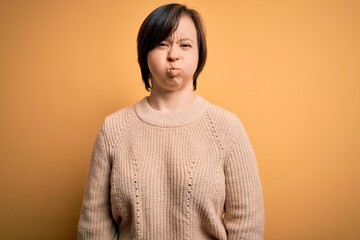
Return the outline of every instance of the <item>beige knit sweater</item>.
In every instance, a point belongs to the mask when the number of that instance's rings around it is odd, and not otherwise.
[[[211,104],[198,95],[187,109],[174,113],[164,113],[152,109],[145,98],[132,107],[121,110],[108,116],[98,134],[91,159],[88,183],[84,199],[78,227],[78,239],[95,239],[99,240],[116,239],[178,240],[189,239],[193,240],[212,239],[263,239],[264,216],[262,192],[255,156],[246,133],[236,116]]]

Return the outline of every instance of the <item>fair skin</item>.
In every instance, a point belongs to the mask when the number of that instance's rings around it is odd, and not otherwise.
[[[189,16],[185,15],[180,18],[178,27],[174,33],[171,36],[160,43],[148,53],[147,59],[149,68],[151,73],[152,89],[148,101],[151,107],[159,111],[168,112],[174,112],[179,111],[187,107],[192,102],[195,97],[195,94],[193,90],[193,76],[196,70],[198,62],[198,53],[197,32],[194,24],[192,20]]]

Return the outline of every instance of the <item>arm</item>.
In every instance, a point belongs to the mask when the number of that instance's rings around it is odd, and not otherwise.
[[[259,240],[263,239],[264,225],[264,212],[262,191],[255,155],[247,135],[242,125],[238,125],[235,130],[232,142],[225,163],[226,189],[225,214],[224,223],[228,233],[228,240]]]
[[[111,165],[108,150],[108,145],[106,140],[104,131],[101,129],[97,136],[91,159],[87,185],[87,187],[83,201],[80,218],[78,226],[78,239],[95,240],[95,239],[100,240],[117,239],[118,234],[116,225],[111,213],[110,190],[110,179]]]

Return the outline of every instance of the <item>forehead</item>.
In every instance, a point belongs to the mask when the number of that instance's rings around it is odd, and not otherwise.
[[[196,41],[197,37],[197,31],[195,25],[193,21],[189,16],[185,15],[184,15],[180,18],[178,26],[174,33],[171,36],[171,38],[187,38],[193,41]]]

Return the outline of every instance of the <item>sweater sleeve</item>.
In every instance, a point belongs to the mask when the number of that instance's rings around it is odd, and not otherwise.
[[[225,210],[224,223],[228,233],[228,240],[259,240],[263,239],[264,227],[264,211],[262,189],[257,167],[255,155],[245,130],[241,124],[236,126],[236,127],[232,141],[225,163],[226,187],[226,193]]]
[[[109,149],[103,129],[101,129],[98,134],[95,142],[90,163],[87,186],[83,201],[78,227],[78,239],[85,240],[104,240],[117,239],[118,234],[116,224],[112,216],[110,194],[110,179],[111,165],[109,155]]]

